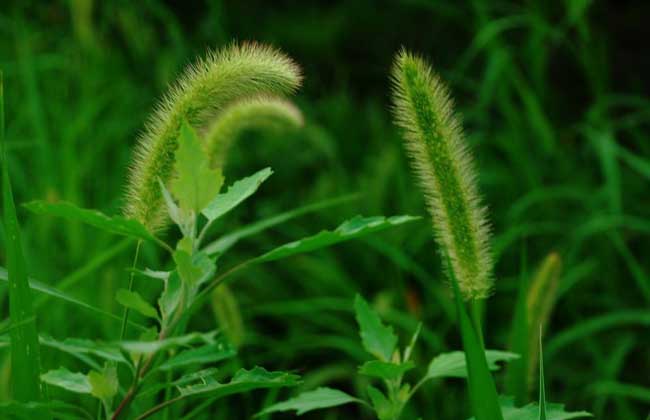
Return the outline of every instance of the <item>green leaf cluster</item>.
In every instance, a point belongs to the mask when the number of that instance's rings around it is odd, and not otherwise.
[[[400,418],[407,403],[419,388],[426,382],[434,379],[457,378],[467,378],[471,371],[471,367],[464,352],[459,351],[441,354],[432,359],[426,372],[414,385],[405,381],[405,376],[417,366],[412,359],[413,353],[419,334],[421,325],[414,331],[408,346],[401,351],[398,347],[398,338],[391,326],[384,324],[379,315],[364,298],[357,295],[354,302],[354,308],[362,346],[375,359],[364,362],[359,368],[358,373],[377,383],[372,383],[367,386],[366,392],[368,399],[354,397],[342,391],[330,388],[321,388],[303,393],[289,400],[271,405],[257,415],[283,411],[296,411],[298,415],[317,409],[329,408],[350,403],[357,403],[373,411],[379,420],[396,420]],[[491,370],[499,369],[498,362],[506,362],[516,359],[517,355],[503,351],[489,350],[484,353],[489,361],[487,367]]]

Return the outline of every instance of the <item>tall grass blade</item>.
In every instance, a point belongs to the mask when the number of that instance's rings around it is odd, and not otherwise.
[[[449,270],[456,304],[462,340],[466,358],[470,399],[476,420],[503,420],[503,416],[501,410],[498,396],[494,382],[489,369],[484,350],[474,329],[471,321],[463,303],[460,290],[453,270]]]
[[[3,221],[5,232],[5,240],[9,288],[9,309],[11,321],[15,328],[10,329],[11,345],[11,361],[13,398],[21,402],[34,401],[41,401],[43,397],[40,380],[40,360],[38,336],[30,287],[28,282],[26,261],[23,254],[20,231],[9,177],[8,164],[4,134],[4,103],[2,74],[0,71],[0,145],[2,157],[2,185],[3,207]],[[43,414],[48,413],[44,409]]]
[[[528,289],[528,281],[527,272],[525,264],[526,258],[525,247],[521,257],[521,270],[519,282],[519,290],[515,307],[515,312],[511,329],[510,342],[510,350],[522,356],[517,360],[511,362],[508,366],[506,381],[506,386],[507,394],[514,396],[516,405],[522,405],[526,403],[529,389],[528,382],[529,336],[529,324],[527,303]]]
[[[29,279],[29,285],[32,290],[42,293],[44,295],[60,300],[111,319],[115,321],[121,321],[121,317],[112,314],[78,299],[71,295],[58,289],[41,282],[33,279]],[[9,282],[9,278],[8,273],[5,268],[0,267],[0,281]],[[140,324],[137,324],[129,321],[129,325],[142,331],[146,331],[146,328]]]
[[[540,326],[539,335],[539,388],[540,386],[539,395],[539,420],[547,420],[545,391],[544,374],[543,356],[542,347],[542,330]]]

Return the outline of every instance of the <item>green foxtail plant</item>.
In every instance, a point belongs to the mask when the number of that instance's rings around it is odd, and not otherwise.
[[[426,62],[421,58],[402,50],[397,56],[392,72],[395,120],[402,130],[407,150],[424,193],[428,210],[433,220],[435,237],[443,253],[448,255],[451,267],[458,281],[461,292],[466,300],[484,299],[490,294],[493,283],[491,254],[489,248],[490,230],[485,207],[482,206],[478,190],[476,175],[458,117],[453,113],[453,104],[447,88]]]
[[[192,126],[200,129],[212,119],[220,110],[233,101],[253,95],[267,94],[272,95],[291,94],[301,85],[302,77],[300,69],[293,60],[274,48],[253,43],[232,45],[219,51],[207,53],[205,57],[187,68],[184,73],[162,100],[148,123],[138,142],[129,177],[125,215],[138,221],[153,231],[165,225],[166,214],[158,180],[166,184],[172,177],[175,151],[182,121],[186,119]]]
[[[476,308],[476,301],[488,296],[492,287],[491,258],[488,248],[489,232],[485,211],[480,204],[472,164],[457,120],[453,114],[448,92],[440,80],[422,59],[403,51],[397,57],[393,72],[396,119],[404,131],[407,147],[424,190],[429,210],[434,220],[435,232],[448,272],[456,304],[460,332],[465,352],[442,353],[431,361],[426,373],[414,386],[405,379],[408,372],[414,368],[413,353],[421,325],[416,330],[408,346],[402,352],[398,347],[398,338],[391,327],[384,325],[379,316],[362,297],[357,296],[354,305],[363,348],[375,358],[359,367],[359,373],[383,384],[383,390],[368,384],[366,391],[368,399],[352,396],[340,390],[324,387],[302,393],[291,399],[266,407],[258,416],[284,411],[295,411],[299,415],[314,410],[354,403],[367,407],[380,420],[397,420],[403,417],[408,401],[421,386],[430,379],[453,377],[467,378],[472,406],[476,420],[537,419],[537,410],[534,404],[523,407],[524,417],[511,399],[499,398],[491,372],[499,367],[494,362],[518,359],[518,355],[505,352],[485,350],[480,329],[480,319],[474,311],[475,320],[473,325],[462,299],[471,300]],[[584,417],[587,413],[566,413],[560,405],[554,414],[571,418]],[[416,418],[416,414],[410,413],[408,418]]]
[[[138,248],[152,244],[167,252],[169,265],[160,270],[137,270],[137,250],[128,288],[116,290],[115,301],[126,309],[123,318],[107,315],[122,322],[121,339],[113,341],[74,340],[74,347],[47,337],[42,345],[73,354],[90,366],[86,372],[73,372],[62,366],[40,375],[41,382],[79,394],[86,394],[98,399],[103,410],[97,417],[114,419],[133,418],[142,420],[165,410],[168,418],[180,418],[184,413],[180,402],[191,397],[203,397],[209,401],[232,394],[263,388],[268,389],[298,385],[299,376],[286,372],[270,372],[260,367],[237,370],[225,382],[223,373],[216,374],[215,363],[236,356],[236,349],[227,341],[227,335],[215,331],[187,331],[192,315],[217,296],[212,293],[234,274],[248,267],[282,259],[381,231],[420,219],[412,216],[376,217],[354,217],[336,228],[285,244],[222,271],[217,270],[216,260],[236,243],[231,241],[226,248],[221,248],[217,239],[207,245],[213,224],[254,194],[273,172],[269,167],[233,183],[222,192],[223,177],[220,168],[211,167],[205,128],[231,104],[260,104],[279,107],[294,120],[299,121],[298,112],[278,99],[258,99],[293,91],[300,84],[300,73],[291,60],[272,48],[246,43],[212,54],[189,69],[157,112],[148,127],[133,164],[126,216],[108,216],[97,210],[83,209],[66,202],[36,201],[24,205],[30,211],[82,222],[110,233],[137,240]],[[250,234],[259,232],[297,216],[343,202],[337,199],[328,204],[319,203],[269,221],[244,227]],[[160,295],[151,300],[140,295],[134,285],[138,277],[162,283]],[[173,246],[157,236],[157,230],[167,218],[177,226],[181,235]],[[92,306],[71,298],[51,288],[45,288],[47,293],[87,308]],[[216,141],[232,142],[238,130],[222,130]],[[246,126],[240,119],[251,117],[245,113],[231,118],[231,125]],[[57,411],[81,408],[58,403],[53,409]],[[17,402],[11,408],[26,413],[30,408]],[[128,310],[137,315],[129,319]]]
[[[303,125],[303,118],[299,109],[290,102],[282,98],[266,96],[258,96],[244,99],[234,102],[226,107],[213,121],[206,130],[204,141],[207,153],[210,158],[210,167],[220,168],[224,165],[229,148],[240,136],[244,132],[249,130],[264,131],[276,131],[287,129],[298,128]]]

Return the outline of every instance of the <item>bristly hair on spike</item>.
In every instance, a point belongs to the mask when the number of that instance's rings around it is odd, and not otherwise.
[[[236,100],[253,95],[281,95],[293,93],[300,87],[302,80],[300,68],[293,60],[274,48],[254,43],[235,44],[216,52],[208,52],[204,58],[189,66],[159,104],[147,124],[139,140],[131,166],[124,212],[126,216],[137,220],[153,231],[164,226],[167,219],[158,179],[166,183],[171,179],[181,123],[185,118],[195,128],[200,129],[216,115],[223,107]]]
[[[204,136],[205,148],[210,160],[211,167],[220,169],[224,165],[229,148],[243,132],[251,130],[280,131],[294,129],[302,126],[304,122],[302,114],[295,105],[283,98],[262,95],[256,97],[246,98],[236,101],[224,108],[208,127]]]
[[[448,270],[453,270],[465,299],[469,300],[486,298],[490,294],[493,284],[492,267],[493,263],[489,247],[490,229],[487,218],[487,210],[481,203],[472,158],[468,150],[459,119],[453,114],[453,104],[447,88],[424,59],[403,50],[398,53],[392,71],[394,114],[397,125],[402,129],[405,147],[424,194],[428,210],[433,220],[434,235],[439,247],[449,258]]]

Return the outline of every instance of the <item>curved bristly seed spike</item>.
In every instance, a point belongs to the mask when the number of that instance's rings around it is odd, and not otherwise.
[[[405,51],[401,51],[396,58],[392,74],[393,83],[394,113],[397,124],[402,128],[406,148],[423,189],[428,209],[433,219],[435,238],[439,245],[449,256],[450,264],[465,299],[478,299],[488,297],[493,283],[492,273],[492,259],[489,249],[489,227],[486,217],[486,210],[481,206],[472,160],[467,148],[459,120],[453,113],[453,105],[446,87],[425,61]]]
[[[147,124],[139,142],[131,168],[125,210],[125,215],[140,221],[153,231],[165,225],[166,217],[158,178],[166,184],[172,175],[175,151],[178,145],[178,137],[181,123],[185,118],[194,127],[200,128],[220,110],[231,102],[241,98],[260,94],[279,95],[292,93],[300,86],[302,78],[299,67],[287,56],[270,47],[252,43],[236,44],[217,52],[209,52],[206,57],[188,67],[183,75],[163,99]]]
[[[223,109],[210,125],[205,134],[204,139],[206,150],[210,159],[211,167],[222,167],[231,144],[245,131],[253,129],[262,130],[278,130],[296,128],[303,125],[303,117],[299,109],[287,100],[275,97],[259,96],[260,97],[247,98],[234,102]]]

